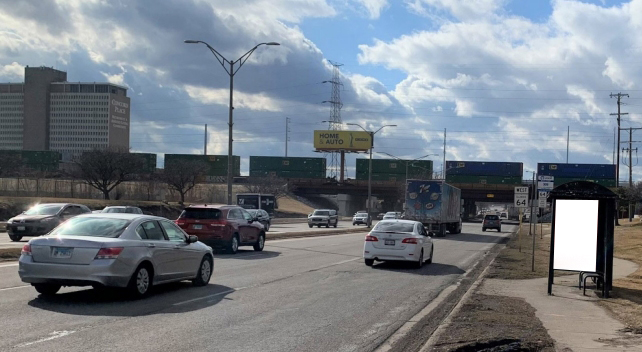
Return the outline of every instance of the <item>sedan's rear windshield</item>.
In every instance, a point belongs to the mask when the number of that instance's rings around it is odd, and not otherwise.
[[[38,205],[31,208],[24,213],[26,215],[54,215],[58,213],[61,209],[63,205]]]
[[[69,220],[56,228],[50,235],[55,236],[73,235],[74,236],[101,237],[118,238],[130,223],[130,220],[98,217],[76,217]]]
[[[221,219],[222,212],[218,209],[208,208],[189,208],[184,210],[180,216],[180,218],[185,219],[208,220],[216,220]]]
[[[484,218],[487,220],[497,220],[500,218],[496,215],[489,215]]]
[[[415,225],[413,223],[397,222],[388,222],[382,221],[377,224],[373,230],[379,232],[394,232],[413,233]]]
[[[322,216],[329,216],[329,211],[315,211],[313,215]]]

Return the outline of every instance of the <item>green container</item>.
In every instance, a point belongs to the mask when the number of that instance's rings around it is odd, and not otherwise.
[[[522,177],[512,176],[486,176],[464,175],[448,175],[447,173],[446,180],[447,183],[462,184],[483,184],[496,185],[500,184],[507,185],[522,185]]]
[[[171,163],[179,160],[188,161],[201,161],[209,165],[209,167],[206,173],[207,176],[227,176],[228,159],[227,155],[208,155],[186,154],[165,154],[165,165],[171,165]],[[233,176],[240,176],[240,156],[233,156]]]
[[[554,180],[554,186],[556,187],[563,184],[570,182],[577,181],[586,181],[593,182],[608,188],[616,187],[616,180],[614,179],[595,179],[573,178],[561,178],[555,177]]]
[[[61,157],[61,153],[54,151],[27,151],[7,150],[5,151],[0,151],[0,156],[13,159],[22,167],[33,170],[48,171],[50,172],[58,170]]]
[[[147,174],[154,173],[157,167],[157,155],[153,153],[131,153],[138,157],[142,160],[143,164],[141,172]]]
[[[325,178],[327,172],[323,171],[272,171],[256,170],[252,170],[249,175],[252,177],[278,177],[287,179],[292,178],[297,178],[320,179]]]
[[[372,181],[380,181],[401,182],[405,182],[405,174],[401,175],[400,174],[378,173],[372,173]],[[369,176],[368,173],[356,173],[356,179],[362,181],[367,181]]]
[[[326,171],[326,158],[283,157],[261,156],[250,156],[250,160],[249,164],[250,168],[250,172],[254,170],[275,171]]]
[[[431,160],[419,160],[413,161],[409,160],[387,159],[372,159],[372,169],[373,173],[382,174],[389,174],[406,175],[406,163],[408,163],[408,174],[432,174],[433,164]],[[356,172],[358,173],[367,174],[369,169],[369,159],[356,159]]]

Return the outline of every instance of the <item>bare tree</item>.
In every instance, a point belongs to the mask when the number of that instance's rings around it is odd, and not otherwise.
[[[103,193],[104,199],[110,199],[110,192],[121,183],[132,179],[135,174],[142,168],[143,162],[141,158],[125,149],[119,148],[109,148],[107,149],[95,149],[91,151],[83,153],[74,163],[76,167],[72,172],[72,176],[78,179]]]
[[[288,194],[288,182],[284,179],[274,176],[269,176],[267,177],[253,177],[248,179],[248,183],[244,185],[248,193],[272,194],[277,199],[284,197]]]
[[[207,163],[201,161],[181,160],[176,160],[170,164],[166,164],[161,179],[167,184],[169,188],[175,190],[179,193],[181,198],[180,202],[181,206],[185,201],[185,194],[195,187],[200,177],[204,176],[209,167]]]

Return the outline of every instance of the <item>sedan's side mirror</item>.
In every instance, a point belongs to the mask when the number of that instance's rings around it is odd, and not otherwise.
[[[189,235],[187,239],[187,243],[194,243],[198,242],[198,237],[194,235]]]

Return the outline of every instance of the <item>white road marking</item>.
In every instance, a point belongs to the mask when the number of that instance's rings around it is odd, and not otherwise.
[[[0,291],[5,291],[17,289],[21,288],[30,287],[32,286],[30,285],[24,285],[22,286],[17,286],[5,288],[1,288]]]
[[[259,283],[255,285],[248,286],[231,289],[213,294],[192,299],[172,304],[174,306],[178,306],[194,302],[203,300],[222,295],[243,290],[245,289],[259,287],[272,282],[266,283]],[[284,278],[283,279],[287,279],[299,276],[308,273],[347,263],[362,259],[361,257],[357,258],[354,258],[326,265]],[[281,281],[282,279],[279,279],[275,281]]]
[[[10,264],[6,264],[0,265],[0,268],[10,267],[14,266],[18,266],[18,263],[14,263]]]
[[[75,332],[75,331],[71,330],[71,331],[64,330],[62,331],[55,331],[51,333],[49,337],[44,338],[34,341],[21,344],[20,344],[15,347],[26,347],[35,344],[48,341],[67,336]]]
[[[232,289],[214,294],[196,298],[185,301],[174,303],[173,306],[177,306],[189,303],[218,296],[226,294],[237,291],[239,289]]]

